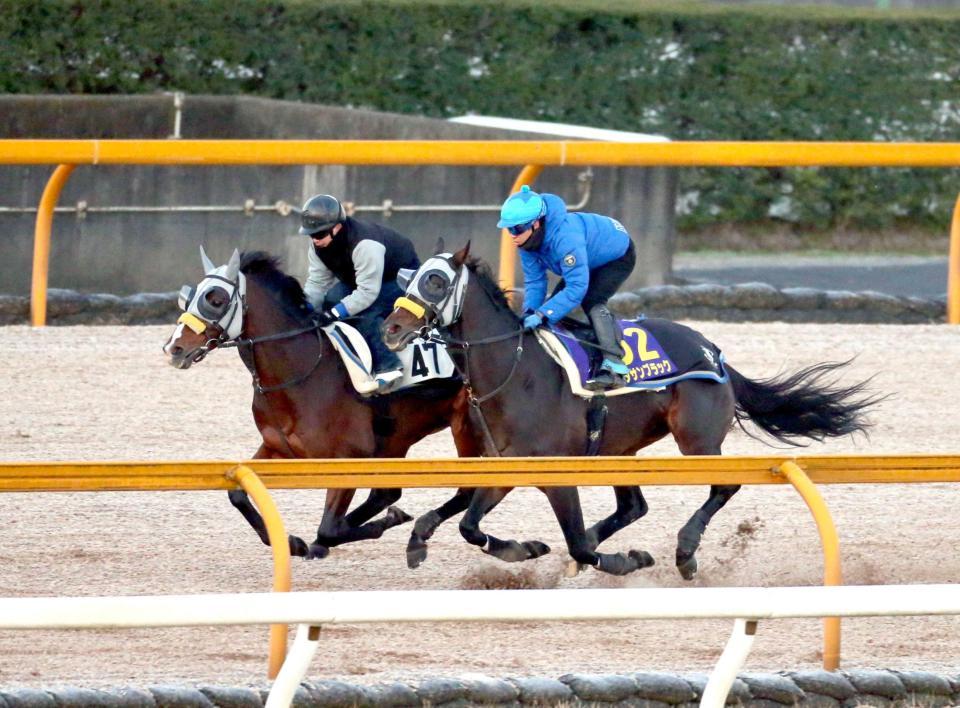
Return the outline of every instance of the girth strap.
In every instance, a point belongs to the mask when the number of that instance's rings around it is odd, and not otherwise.
[[[587,440],[585,456],[598,456],[603,440],[603,435],[608,409],[606,403],[606,395],[599,394],[591,398],[589,407],[586,414],[587,422]]]

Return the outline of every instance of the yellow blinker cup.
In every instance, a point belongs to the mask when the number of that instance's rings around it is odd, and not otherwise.
[[[197,334],[202,334],[206,330],[207,326],[201,319],[188,312],[184,312],[179,318],[177,322],[186,326]]]

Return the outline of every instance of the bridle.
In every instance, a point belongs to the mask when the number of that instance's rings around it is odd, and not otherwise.
[[[458,321],[463,311],[470,271],[464,263],[457,267],[451,254],[437,254],[426,261],[410,279],[405,295],[395,302],[395,309],[405,310],[424,322],[417,334],[425,340],[444,344],[448,349],[458,349],[463,352],[464,366],[460,366],[454,357],[452,361],[463,382],[471,407],[476,413],[486,440],[499,457],[500,453],[480,405],[501,393],[513,378],[519,366],[523,351],[524,328],[498,335],[472,340],[461,340],[440,332]],[[517,337],[517,342],[512,367],[504,380],[493,390],[481,396],[476,395],[470,375],[470,349],[479,346],[505,341]],[[437,278],[442,284],[431,282],[431,278]]]
[[[287,389],[296,386],[310,378],[319,367],[323,358],[323,347],[320,338],[321,325],[317,321],[313,321],[310,325],[269,335],[252,338],[240,338],[224,342],[221,346],[225,348],[236,347],[242,360],[252,377],[254,390],[260,394],[270,393]],[[256,370],[255,359],[253,355],[253,346],[259,343],[289,339],[312,331],[316,332],[319,346],[319,354],[310,369],[304,373],[293,377],[279,384],[264,386]]]
[[[237,348],[242,362],[251,374],[255,391],[261,395],[291,388],[307,380],[319,367],[323,357],[323,349],[319,331],[322,327],[316,320],[305,326],[268,335],[250,338],[242,337],[244,316],[248,308],[246,300],[246,282],[244,274],[238,272],[236,279],[232,280],[215,271],[207,274],[204,280],[195,288],[185,286],[181,289],[180,304],[184,311],[177,321],[198,334],[213,333],[192,357],[192,363],[199,363],[215,348]],[[278,384],[264,386],[256,369],[253,348],[256,344],[292,338],[311,331],[316,332],[320,346],[320,352],[312,367],[306,372]],[[230,296],[225,304],[212,308],[204,296],[214,288],[227,289],[217,283],[221,282],[230,287]],[[205,285],[208,281],[215,281],[209,285]]]
[[[197,354],[192,357],[192,363],[197,363],[203,360],[210,351],[239,336],[242,331],[243,315],[246,311],[246,287],[245,276],[239,272],[233,281],[218,272],[228,267],[224,266],[208,274],[197,287],[182,286],[178,300],[183,312],[176,322],[201,335],[211,332],[215,334],[196,350]],[[224,304],[214,307],[205,299],[208,293],[218,289],[227,293],[226,288],[217,283],[222,283],[229,287],[229,298]],[[208,285],[208,281],[214,281]]]

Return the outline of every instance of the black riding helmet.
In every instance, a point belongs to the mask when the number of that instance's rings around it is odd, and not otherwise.
[[[342,223],[346,218],[345,211],[341,203],[333,195],[319,194],[306,201],[301,211],[301,226],[299,230],[300,234],[310,236],[317,233],[331,229],[335,224]]]

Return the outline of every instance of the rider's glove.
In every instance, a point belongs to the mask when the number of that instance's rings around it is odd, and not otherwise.
[[[526,316],[523,321],[523,328],[527,331],[532,331],[542,325],[544,316],[537,312],[535,312]]]
[[[345,305],[341,302],[329,310],[328,314],[335,320],[342,319],[348,317],[349,313]]]
[[[321,327],[327,327],[337,320],[328,312],[322,311],[315,311],[312,316],[317,325]]]

